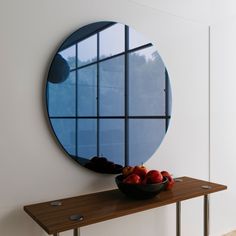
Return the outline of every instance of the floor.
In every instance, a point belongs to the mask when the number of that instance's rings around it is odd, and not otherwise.
[[[236,236],[236,230],[234,231],[233,231],[229,233],[222,235],[225,236]]]

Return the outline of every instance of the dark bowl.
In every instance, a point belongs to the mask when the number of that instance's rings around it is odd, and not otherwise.
[[[124,179],[123,175],[117,175],[115,179],[117,185],[120,191],[129,197],[137,199],[145,199],[152,198],[159,194],[161,191],[165,190],[165,188],[168,182],[168,180],[165,176],[163,182],[154,184],[131,184],[123,183],[123,179]]]

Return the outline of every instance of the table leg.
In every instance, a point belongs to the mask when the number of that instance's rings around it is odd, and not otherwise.
[[[176,236],[181,236],[181,202],[177,202],[176,205]]]
[[[77,228],[73,230],[73,236],[80,236],[80,228]]]
[[[204,236],[209,236],[209,200],[208,195],[204,195]]]

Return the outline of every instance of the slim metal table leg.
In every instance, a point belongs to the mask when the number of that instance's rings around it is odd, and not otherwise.
[[[181,236],[181,202],[177,202],[176,205],[176,236]]]
[[[208,195],[204,195],[204,236],[209,236],[209,200]]]
[[[80,228],[77,228],[73,230],[73,236],[80,236]]]

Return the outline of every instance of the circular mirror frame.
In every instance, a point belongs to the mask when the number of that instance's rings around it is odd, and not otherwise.
[[[73,33],[62,43],[52,61],[47,80],[46,91],[46,102],[47,112],[51,127],[61,146],[70,157],[81,165],[97,172],[116,174],[121,172],[123,166],[143,164],[154,153],[161,143],[168,128],[171,115],[171,93],[169,77],[166,68],[154,46],[128,26],[113,22],[108,21],[93,23],[83,27]],[[106,37],[114,42],[122,41],[123,48],[120,52],[110,41],[106,41]],[[153,78],[160,80],[161,87],[158,96],[152,91],[158,88]],[[118,26],[123,26],[123,41],[115,32],[120,30]],[[79,54],[80,49],[89,51],[90,57],[82,57],[83,53]],[[152,111],[157,111],[162,106],[162,110],[156,113],[145,114],[152,105]],[[93,55],[93,38],[95,34],[96,52]],[[118,79],[122,75],[123,88]],[[107,82],[109,77],[115,78],[113,82]],[[96,71],[85,70],[92,67],[96,68]],[[117,160],[118,155],[122,156],[122,161]],[[143,74],[138,81],[138,72]],[[95,80],[89,85],[88,79]],[[109,72],[110,68],[116,69],[111,73]],[[89,153],[86,157],[86,150],[90,150]],[[142,157],[136,160],[137,154]],[[79,98],[79,94],[83,94],[83,98]],[[78,140],[85,143],[79,145]],[[136,35],[140,40],[134,40]],[[107,44],[111,49],[105,49]],[[75,105],[70,101],[75,99]],[[114,99],[111,94],[119,98]],[[157,98],[161,96],[160,100],[150,98]],[[105,89],[110,86],[110,91]],[[60,109],[58,104],[63,104]],[[93,155],[91,150],[96,150]],[[64,96],[65,92],[70,96]],[[117,101],[112,105],[111,101]],[[93,103],[93,109],[89,106]],[[108,142],[114,138],[114,142]],[[86,101],[84,105],[80,102]],[[95,60],[91,55],[96,56]],[[133,49],[129,46],[133,44]],[[86,99],[86,94],[90,96]],[[142,143],[147,142],[146,146]],[[156,76],[147,76],[151,74]],[[112,155],[116,156],[110,159]],[[70,140],[73,140],[71,145]]]

